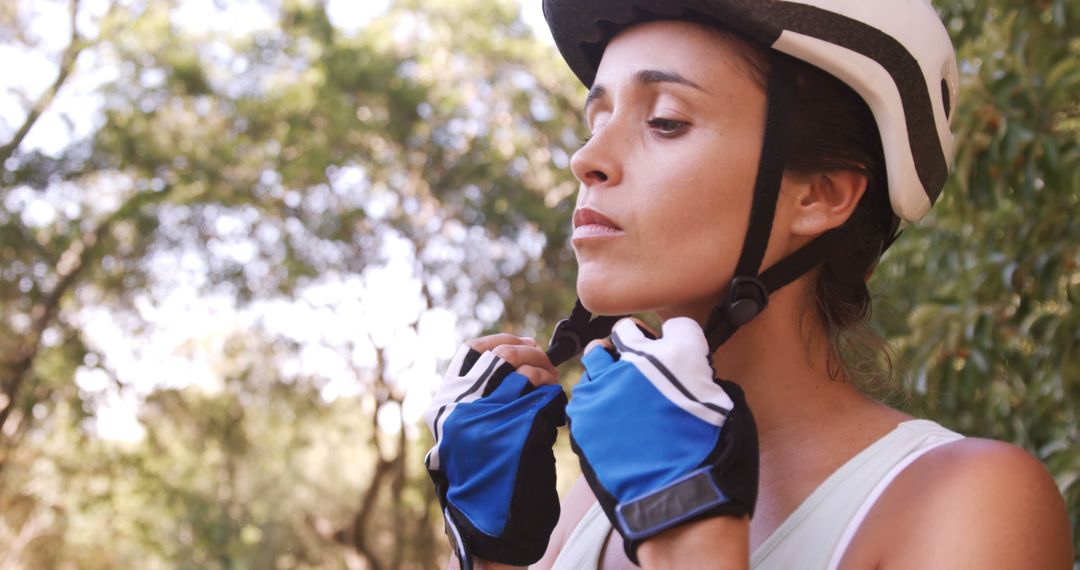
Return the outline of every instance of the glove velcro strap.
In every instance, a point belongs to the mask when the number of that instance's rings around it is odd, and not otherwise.
[[[705,512],[732,501],[718,486],[712,473],[712,467],[703,467],[685,476],[663,488],[640,497],[618,504],[615,510],[618,524],[623,537],[634,541],[640,541],[683,523]]]

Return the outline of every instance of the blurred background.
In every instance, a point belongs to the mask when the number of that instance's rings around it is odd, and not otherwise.
[[[391,569],[440,567],[449,554],[422,458],[432,441],[420,419],[448,359],[462,340],[499,329],[544,340],[573,304],[575,265],[567,240],[575,186],[567,162],[584,134],[579,111],[585,92],[556,55],[537,0],[3,0],[0,11],[0,570],[51,568]],[[895,351],[896,382],[881,398],[964,433],[1016,442],[1044,461],[1068,503],[1075,532],[1080,521],[1080,222],[1080,6],[1069,0],[956,0],[936,2],[958,48],[963,87],[954,122],[960,139],[955,175],[926,223],[908,229],[877,270],[874,323]],[[563,434],[558,445],[562,489],[578,474]],[[568,387],[579,376],[572,364],[562,374]]]

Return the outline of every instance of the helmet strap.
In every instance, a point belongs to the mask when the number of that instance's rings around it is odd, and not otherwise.
[[[770,72],[766,95],[766,113],[762,147],[755,184],[748,227],[726,301],[718,305],[711,311],[704,330],[708,339],[711,353],[733,335],[738,328],[752,320],[766,308],[770,291],[758,278],[758,272],[768,244],[784,170],[786,141],[789,129],[790,95],[793,82],[790,61],[775,51],[770,51]]]
[[[547,354],[552,364],[556,366],[575,357],[582,352],[590,341],[609,336],[615,323],[626,315],[614,316],[599,316],[594,318],[591,312],[584,307],[579,298],[576,302],[569,318],[561,320],[556,326],[548,345]]]
[[[725,343],[741,326],[750,322],[766,308],[770,294],[810,271],[834,252],[848,231],[839,228],[830,230],[759,274],[760,268],[770,237],[785,166],[785,151],[790,129],[790,103],[794,85],[794,73],[792,59],[774,50],[770,52],[771,71],[767,88],[767,108],[762,148],[747,231],[726,300],[712,309],[704,329],[711,353]]]

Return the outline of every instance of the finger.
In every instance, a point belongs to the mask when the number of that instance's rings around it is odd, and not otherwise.
[[[581,359],[585,372],[581,379],[586,381],[590,381],[594,380],[616,361],[615,349],[610,348],[611,344],[610,341],[602,342],[594,341],[589,343],[589,348]]]
[[[558,380],[557,372],[553,372],[546,369],[530,365],[522,365],[516,369],[516,372],[526,377],[531,384],[538,387],[544,385],[552,384],[557,384]]]
[[[516,367],[525,365],[529,365],[548,370],[553,374],[557,375],[557,372],[546,353],[538,348],[521,345],[510,345],[504,344],[494,348],[491,351]]]
[[[483,352],[491,350],[496,347],[502,345],[520,345],[525,343],[523,338],[507,333],[499,333],[478,338],[467,342],[470,347],[479,352]]]
[[[594,340],[588,343],[584,351],[584,354],[588,354],[593,348],[598,347],[602,347],[607,350],[612,350],[613,345],[609,339],[604,338]]]

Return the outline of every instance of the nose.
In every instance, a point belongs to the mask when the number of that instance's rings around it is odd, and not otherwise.
[[[576,178],[586,187],[601,185],[613,186],[619,184],[621,177],[621,162],[616,139],[618,135],[611,120],[608,124],[601,128],[590,138],[588,142],[574,153],[570,161],[571,170]]]

